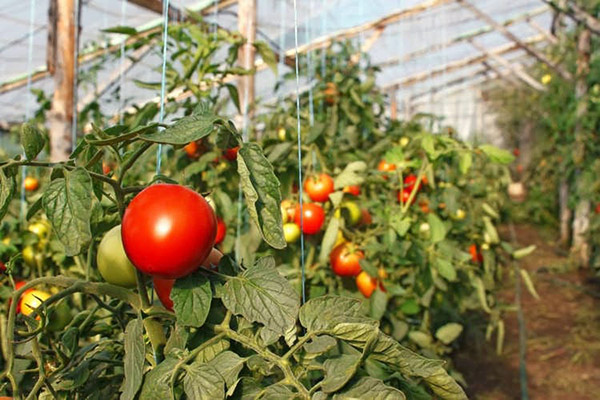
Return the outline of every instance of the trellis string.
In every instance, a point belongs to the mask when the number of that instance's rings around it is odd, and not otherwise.
[[[25,118],[27,122],[31,117],[31,104],[33,96],[31,92],[32,84],[32,73],[33,51],[34,27],[36,7],[36,0],[30,0],[30,16],[29,27],[27,72],[28,71],[26,88],[27,96],[25,108]],[[27,210],[27,206],[25,192],[25,179],[27,175],[27,167],[23,166],[21,173],[22,182],[21,180],[20,201],[20,218],[22,223],[24,224]]]
[[[79,49],[80,9],[80,5],[79,0],[74,0],[74,32],[73,36],[74,44],[73,61],[74,65],[73,67],[74,71],[73,82],[73,93],[72,116],[71,137],[72,151],[76,146],[77,135],[78,113],[78,65]]]
[[[311,52],[310,46],[307,50],[307,77],[308,81],[309,101],[309,120],[311,129],[314,125],[314,115],[313,92],[312,86],[313,82],[312,50]],[[306,23],[305,34],[307,44],[311,44],[311,23],[313,8],[312,0],[309,0],[309,16]]]
[[[295,50],[295,66],[296,88],[296,100],[297,122],[297,135],[298,157],[298,189],[300,213],[300,227],[302,232],[300,236],[301,260],[301,276],[302,298],[302,304],[306,302],[305,283],[306,278],[305,273],[304,237],[303,228],[304,224],[303,209],[303,188],[302,165],[301,132],[300,107],[300,92],[299,71],[298,48],[298,25],[297,4],[296,0],[293,1],[294,11],[294,28]]]
[[[124,92],[124,73],[123,69],[125,57],[125,44],[126,40],[124,37],[120,45],[120,51],[119,84],[119,95],[120,99],[119,110],[119,123],[123,125],[123,111],[125,107]],[[121,26],[125,25],[126,8],[127,4],[127,0],[122,0],[121,5]]]
[[[165,96],[166,78],[167,47],[168,30],[169,16],[168,17],[169,4],[169,0],[163,1],[163,44],[162,61],[161,84],[160,101],[159,120],[159,124],[162,124],[164,119]],[[156,175],[159,175],[161,171],[162,155],[162,144],[158,144],[156,159]]]

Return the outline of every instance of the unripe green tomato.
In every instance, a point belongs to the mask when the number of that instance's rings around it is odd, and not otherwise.
[[[294,223],[286,223],[283,225],[284,237],[287,243],[291,243],[296,242],[299,238],[301,234],[300,228]]]
[[[22,256],[24,261],[26,265],[30,267],[35,268],[38,266],[38,259],[41,263],[41,254],[36,254],[36,252],[33,247],[29,245],[24,248],[22,252]]]
[[[278,137],[280,141],[285,141],[287,136],[285,128],[281,127],[278,130]]]
[[[347,210],[348,221],[351,226],[353,226],[359,223],[362,217],[362,213],[360,208],[355,202],[347,201],[342,203],[340,208],[335,211],[335,217],[339,218],[343,215],[342,212],[342,208]]]
[[[430,225],[427,223],[425,222],[420,225],[419,229],[421,233],[425,233],[430,231]]]
[[[49,331],[55,332],[62,331],[69,323],[72,319],[72,316],[70,308],[66,301],[62,300],[50,309],[48,316],[48,322],[47,327]]]
[[[458,209],[455,214],[455,218],[458,220],[463,220],[466,216],[466,212],[462,209]]]
[[[408,144],[410,140],[408,137],[403,137],[401,138],[399,143],[401,147],[406,147]]]
[[[136,286],[136,269],[127,257],[123,245],[121,237],[121,225],[117,225],[106,233],[98,248],[97,257],[97,264],[100,274],[106,282],[123,287],[131,288]]]

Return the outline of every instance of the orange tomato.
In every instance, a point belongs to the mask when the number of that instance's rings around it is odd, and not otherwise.
[[[38,189],[39,187],[39,182],[37,178],[31,177],[29,176],[25,178],[24,182],[24,186],[26,191],[34,191]]]
[[[347,186],[343,188],[343,192],[346,193],[356,196],[358,196],[361,194],[361,190],[359,186],[353,185],[351,186]]]
[[[361,271],[361,269],[359,261],[364,258],[364,253],[360,250],[355,249],[353,245],[348,243],[342,243],[334,248],[330,255],[330,261],[332,266],[333,272],[339,276],[357,276]]]
[[[366,298],[370,298],[373,293],[377,287],[377,279],[371,276],[366,272],[362,270],[356,278],[356,285],[359,290]]]
[[[329,195],[334,191],[334,181],[328,174],[322,173],[313,177],[309,177],[304,184],[304,189],[312,201],[319,202],[325,202],[329,199]]]

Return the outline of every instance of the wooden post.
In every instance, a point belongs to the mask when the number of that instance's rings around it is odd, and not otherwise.
[[[392,121],[397,120],[398,105],[397,96],[397,91],[393,89],[390,93],[390,117]]]
[[[256,38],[256,0],[240,0],[238,3],[238,29],[247,42],[239,48],[238,57],[238,61],[240,66],[245,69],[253,69],[255,58],[255,48],[253,44]],[[255,95],[254,74],[240,76],[238,83],[238,87],[241,111],[246,115],[245,124],[251,117],[251,107],[254,102]]]
[[[575,95],[577,102],[576,117],[574,154],[573,156],[576,167],[578,167],[584,162],[585,156],[585,129],[582,122],[588,112],[588,87],[587,80],[590,70],[591,44],[591,31],[584,24],[580,24],[580,33],[578,38],[577,77],[575,88]],[[591,207],[589,199],[581,199],[576,206],[573,224],[573,238],[571,251],[581,266],[588,267],[590,259],[590,251],[586,236],[590,221],[590,209]],[[576,178],[576,190],[581,191],[584,184],[580,176]]]
[[[545,55],[531,46],[530,46],[521,40],[514,34],[505,27],[496,21],[488,15],[465,0],[457,0],[457,2],[477,16],[477,17],[491,26],[497,31],[516,44],[530,55],[539,61],[547,65],[557,72],[563,79],[569,80],[573,79],[571,73],[562,66],[552,61]]]
[[[51,161],[62,161],[68,158],[72,150],[71,134],[73,110],[75,69],[74,55],[75,45],[75,29],[74,0],[56,0],[56,19],[55,23],[56,29],[56,44],[54,64],[55,68],[54,79],[54,92],[52,102],[52,107],[49,113],[50,157]]]

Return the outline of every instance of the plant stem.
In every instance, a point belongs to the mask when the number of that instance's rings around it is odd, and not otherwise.
[[[118,181],[119,186],[121,185],[124,177],[126,173],[134,164],[141,155],[154,144],[150,142],[144,142],[131,156],[127,161],[121,168],[120,175]]]
[[[299,339],[297,343],[292,346],[289,351],[282,356],[282,360],[287,360],[300,348],[307,342],[314,337],[314,333],[307,333],[306,335]]]

